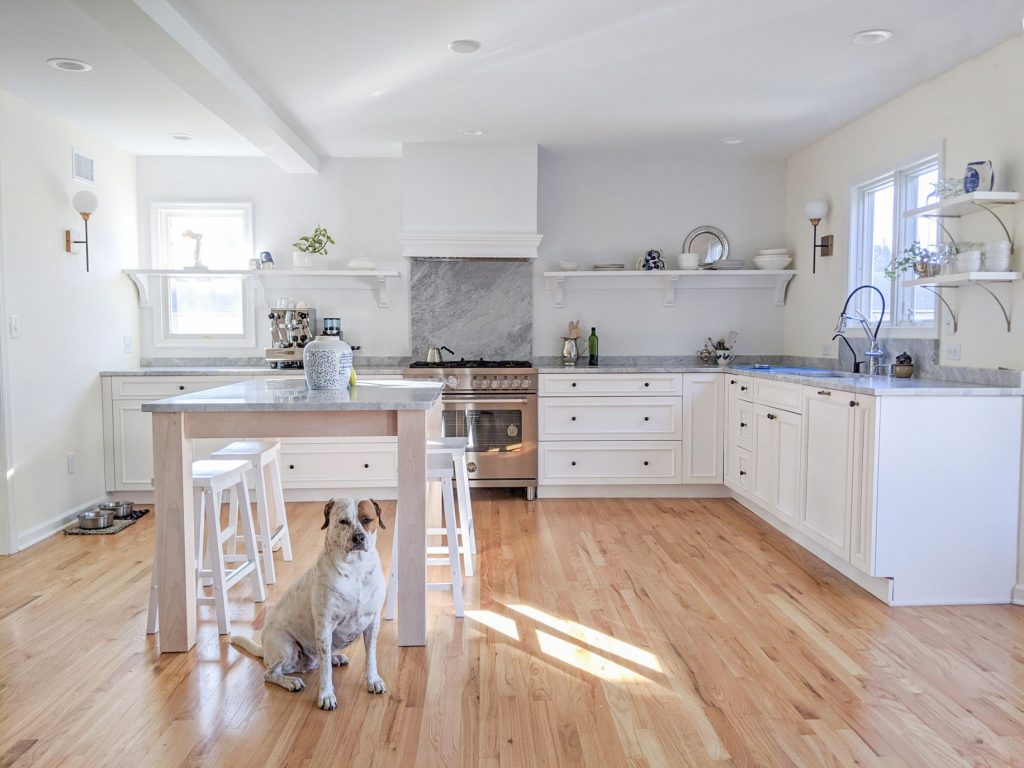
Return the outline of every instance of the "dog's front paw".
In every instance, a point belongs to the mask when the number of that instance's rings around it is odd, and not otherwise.
[[[304,690],[305,686],[305,682],[301,678],[295,677],[287,678],[286,688],[293,692],[298,692]]]
[[[318,706],[321,710],[335,710],[337,706],[337,700],[334,691],[321,691],[319,695]]]
[[[331,657],[332,666],[344,666],[349,664],[350,662],[349,658],[343,654],[336,654]]]
[[[378,676],[373,677],[367,677],[366,684],[367,682],[367,689],[370,693],[381,694],[386,692],[386,686],[384,681]]]

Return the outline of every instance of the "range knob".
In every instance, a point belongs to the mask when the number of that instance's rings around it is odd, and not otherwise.
[[[503,388],[508,388],[509,386],[509,381],[507,377],[501,379],[500,383],[500,387]]]
[[[480,378],[479,381],[479,386],[484,389],[490,388],[490,380],[486,378]]]
[[[446,382],[447,386],[453,389],[457,388],[460,381],[458,377],[453,375],[446,378]]]
[[[531,385],[531,380],[528,378],[524,378],[522,381],[522,387],[525,388],[529,388]]]

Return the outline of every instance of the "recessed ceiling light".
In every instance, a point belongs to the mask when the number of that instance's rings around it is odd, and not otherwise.
[[[720,140],[722,144],[731,145],[737,145],[743,143],[744,139],[740,137],[735,137],[731,136],[729,137],[725,137]]]
[[[863,46],[871,46],[881,44],[889,40],[893,37],[893,32],[889,30],[878,29],[860,31],[852,36],[851,41],[854,45]]]
[[[93,69],[92,65],[83,61],[67,58],[52,58],[47,60],[48,65],[58,70],[70,72],[82,72],[89,71]]]
[[[194,137],[190,135],[185,133],[177,132],[172,133],[168,133],[168,137],[178,141],[191,141]]]
[[[449,50],[454,53],[465,54],[473,53],[480,49],[481,45],[477,40],[463,39],[461,40],[455,40],[448,44]]]
[[[479,129],[464,128],[460,129],[456,132],[464,136],[474,137],[478,137],[484,135],[484,131]]]

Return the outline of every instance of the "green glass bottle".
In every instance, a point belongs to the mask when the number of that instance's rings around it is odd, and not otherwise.
[[[588,341],[589,365],[596,366],[599,364],[598,344],[598,337],[596,333],[596,328],[592,327]]]

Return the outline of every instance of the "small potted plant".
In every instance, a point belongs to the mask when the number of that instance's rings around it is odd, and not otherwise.
[[[895,256],[884,274],[888,279],[896,279],[905,271],[912,270],[918,278],[936,277],[941,272],[942,260],[938,253],[921,246],[920,242],[914,241],[911,246],[901,251]]]
[[[311,269],[314,264],[314,255],[328,255],[327,244],[334,245],[335,241],[323,226],[317,225],[311,235],[300,237],[293,245],[297,250],[293,252],[293,268],[298,269]]]

